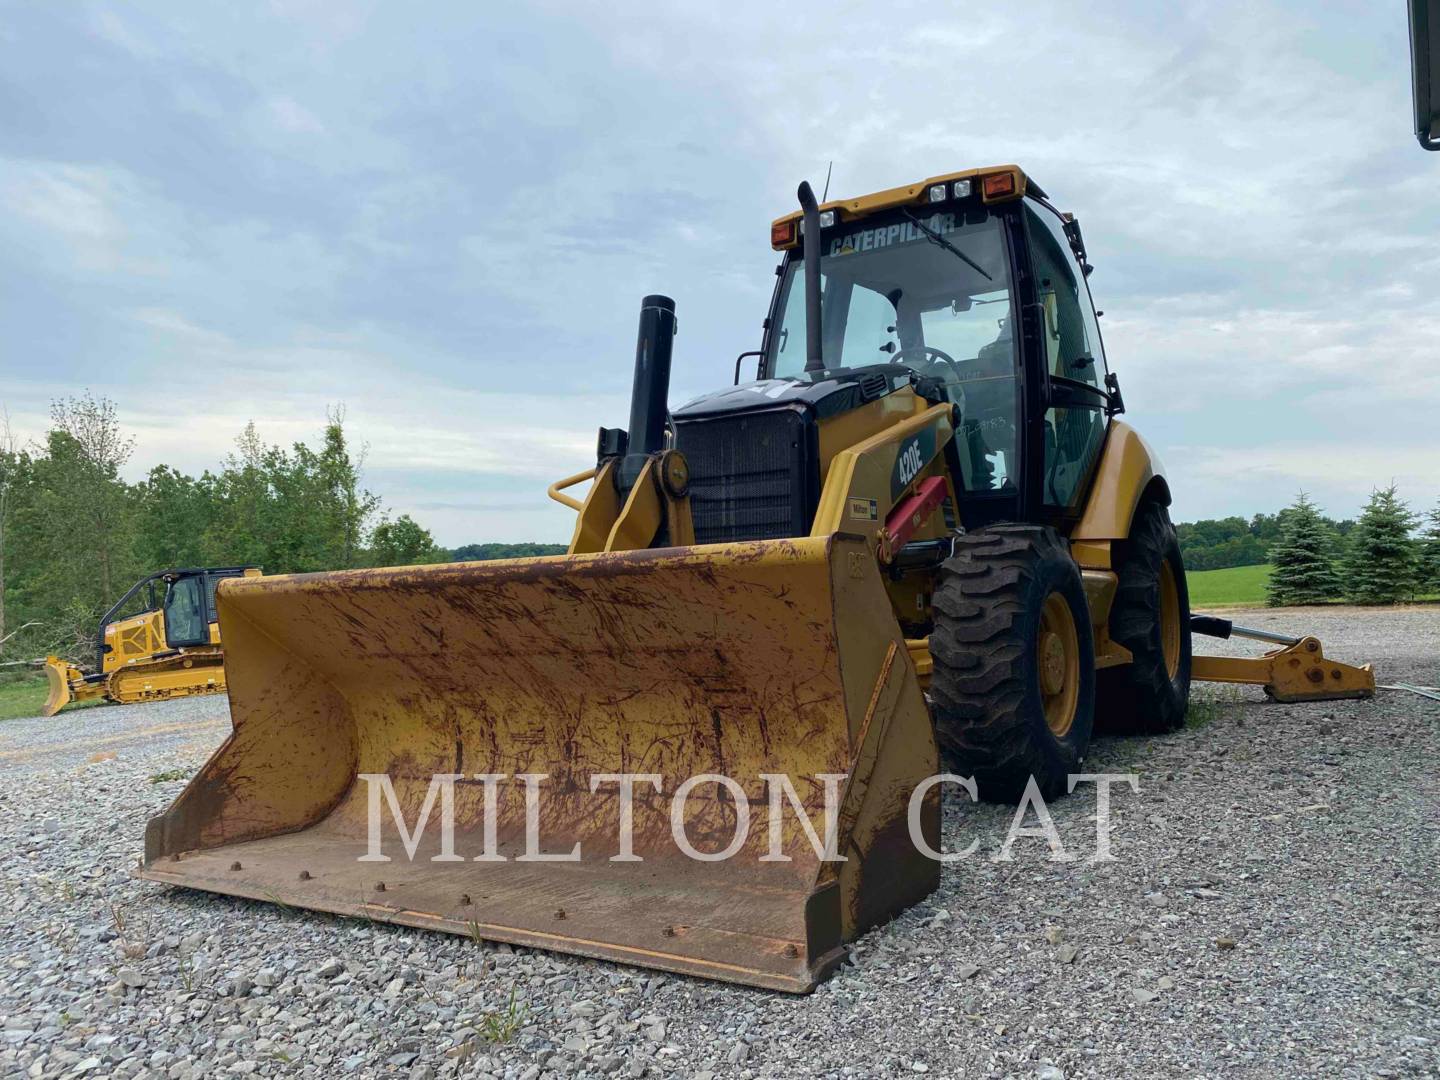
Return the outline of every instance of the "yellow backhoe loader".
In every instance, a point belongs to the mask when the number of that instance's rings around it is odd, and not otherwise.
[[[204,569],[171,569],[154,573],[135,583],[101,619],[97,635],[95,672],[89,673],[61,657],[47,656],[45,667],[50,689],[42,715],[52,716],[72,701],[102,698],[122,704],[225,691],[226,687],[220,633],[215,610],[215,593],[218,582],[229,577],[260,576],[257,568],[233,567]]]
[[[822,207],[802,184],[799,210],[772,222],[771,242],[782,258],[759,352],[738,358],[734,386],[667,410],[675,308],[663,295],[642,301],[629,428],[600,430],[596,465],[551,487],[578,515],[567,556],[225,581],[219,591],[234,732],[145,837],[145,879],[792,991],[807,991],[842,959],[846,942],[929,893],[938,882],[939,787],[925,784],[945,758],[989,800],[1064,793],[1096,729],[1163,733],[1183,724],[1192,674],[1190,610],[1165,475],[1144,440],[1121,420],[1121,389],[1103,354],[1080,227],[1015,165],[962,171]],[[1228,672],[1299,698],[1369,693],[1370,672],[1326,661],[1300,644]],[[757,356],[758,379],[742,383],[739,368]]]

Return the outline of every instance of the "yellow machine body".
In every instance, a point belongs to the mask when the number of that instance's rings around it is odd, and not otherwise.
[[[790,991],[807,991],[841,959],[844,943],[932,891],[939,864],[919,850],[938,834],[937,748],[924,693],[934,668],[928,642],[935,574],[900,572],[905,550],[948,544],[959,528],[956,404],[882,376],[886,391],[813,420],[814,510],[802,535],[699,544],[691,461],[671,436],[636,453],[636,413],[628,440],[602,428],[597,466],[551,485],[550,496],[578,512],[567,556],[228,580],[217,589],[234,731],[170,808],[148,824],[142,878]],[[1097,668],[1132,661],[1106,629],[1117,586],[1111,546],[1126,539],[1142,499],[1170,500],[1159,465],[1141,437],[1108,413],[1102,448],[1069,538],[1093,632]],[[929,184],[982,183],[985,203],[1026,193],[1025,175],[1012,166],[957,174],[831,206],[851,219],[899,205],[922,205]],[[633,860],[621,857],[622,807],[611,774],[642,774],[633,803]],[[827,784],[833,784],[834,861],[816,853],[810,830],[824,833]],[[741,408],[787,390],[778,379],[736,388]],[[780,249],[798,244],[795,216],[776,221],[771,240]],[[393,810],[409,831],[426,825],[407,856]],[[775,781],[797,793],[775,815]],[[684,852],[680,834],[701,854],[731,853],[716,862]],[[453,853],[443,845],[446,810],[454,826]],[[519,776],[546,778],[527,791]]]
[[[64,658],[48,656],[45,665],[49,692],[41,715],[52,716],[70,702],[102,699],[124,704],[222,692],[227,689],[218,619],[208,618],[203,642],[173,648],[168,642],[163,609],[157,608],[114,619],[106,618],[100,632],[99,671],[90,674]],[[260,576],[260,571],[252,567],[221,572],[227,575]]]
[[[873,617],[886,603],[874,556],[856,536],[819,538],[232,581],[220,587],[234,731],[172,807],[147,828],[145,878],[789,990],[806,990],[840,960],[842,943],[934,889],[939,869],[908,841],[907,816],[911,792],[933,770],[936,754],[920,687],[896,625]],[[393,821],[385,820],[389,863],[367,862],[369,784],[359,775],[389,775],[408,826],[417,822],[434,774],[454,775],[455,862],[433,862],[441,832],[432,820],[413,861],[400,852]],[[825,774],[846,776],[833,803],[840,862],[823,861],[813,850],[796,809],[786,804],[776,861],[764,859],[770,845],[766,773],[790,777],[809,825],[824,826]],[[713,854],[733,842],[739,811],[752,819],[742,847],[728,861],[699,861],[677,849],[670,819],[678,786],[700,774],[722,774],[743,785],[743,798],[711,782],[695,787],[678,812],[695,848]],[[535,814],[546,853],[581,852],[574,862],[526,860],[526,803],[518,783],[499,784],[494,814],[487,814],[483,774],[544,774]],[[594,775],[644,773],[658,780],[634,790],[633,862],[617,861],[618,786],[590,787]],[[930,838],[938,832],[938,791],[919,805],[921,827]],[[488,849],[506,861],[475,862]]]

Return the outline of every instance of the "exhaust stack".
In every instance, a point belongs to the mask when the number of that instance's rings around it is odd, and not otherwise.
[[[802,180],[797,193],[803,212],[803,247],[806,326],[806,373],[824,370],[821,339],[820,225],[818,206],[811,186]]]
[[[664,435],[674,336],[677,328],[674,299],[655,293],[642,299],[637,339],[627,451],[617,471],[617,482],[622,494],[629,491],[639,476],[648,458],[664,449]]]

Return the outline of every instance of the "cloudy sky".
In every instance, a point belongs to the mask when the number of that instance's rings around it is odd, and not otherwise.
[[[248,419],[274,443],[314,437],[329,405],[344,403],[353,435],[368,444],[366,483],[443,542],[568,539],[572,516],[543,497],[546,482],[592,464],[595,427],[624,425],[639,297],[654,290],[676,297],[680,321],[672,402],[729,382],[735,354],[755,347],[773,279],[768,220],[791,208],[796,181],[833,171],[832,196],[853,195],[972,165],[1017,161],[1084,222],[1108,352],[1135,422],[1162,454],[1177,494],[1177,519],[1275,509],[1303,486],[1333,514],[1352,515],[1373,485],[1394,479],[1412,502],[1432,506],[1440,493],[1440,158],[1421,152],[1412,136],[1403,3],[833,4],[814,9],[777,2],[638,6],[628,4],[54,3],[0,2],[0,398],[23,435],[39,436],[50,398],[87,388],[115,399],[138,444],[133,473],[165,460],[195,473],[218,462]]]

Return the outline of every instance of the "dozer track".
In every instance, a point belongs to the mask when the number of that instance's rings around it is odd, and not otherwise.
[[[218,648],[206,650],[187,650],[181,655],[156,660],[113,672],[106,681],[105,696],[118,703],[132,703],[186,696],[219,693],[226,691],[226,677],[222,651]]]

